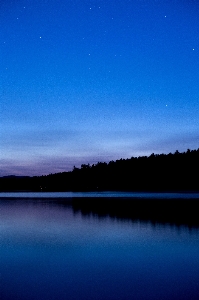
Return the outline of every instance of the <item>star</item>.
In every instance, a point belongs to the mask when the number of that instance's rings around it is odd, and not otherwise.
[[[193,48],[192,50],[194,51],[196,49]]]

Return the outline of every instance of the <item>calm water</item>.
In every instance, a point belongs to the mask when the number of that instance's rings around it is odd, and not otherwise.
[[[0,300],[13,299],[17,300],[40,299],[118,299],[199,299],[199,229],[185,226],[170,226],[166,224],[154,224],[150,221],[144,222],[107,216],[79,211],[75,211],[71,205],[40,198],[36,200],[24,200],[20,199],[12,200],[0,198]]]
[[[190,199],[195,198],[199,199],[199,192],[195,193],[161,193],[149,192],[151,193],[143,192],[120,192],[116,191],[116,192],[111,191],[109,192],[4,192],[6,193],[1,192],[0,194],[0,198],[7,198],[12,197],[16,198],[20,197],[27,198],[66,198],[81,197],[81,198],[88,197],[115,197],[119,198],[126,197],[132,198],[134,197],[143,198],[154,198],[152,199],[159,198],[157,199],[165,198],[169,199],[174,198],[184,199],[188,198]]]

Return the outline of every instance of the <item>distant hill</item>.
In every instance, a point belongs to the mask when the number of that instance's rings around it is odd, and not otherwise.
[[[1,178],[27,178],[30,176],[22,176],[10,175],[6,175],[8,176],[4,176],[0,177]]]
[[[75,168],[69,172],[65,172],[43,176],[36,176],[32,177],[24,176],[8,176],[0,178],[0,191],[15,191],[19,190],[42,191],[101,191],[105,190],[138,191],[199,191],[199,150],[188,150],[182,153],[177,151],[173,154],[155,154],[153,153],[149,156],[132,157],[128,159],[122,159],[114,161],[110,161],[109,163],[101,162],[91,165],[82,164],[80,168]]]

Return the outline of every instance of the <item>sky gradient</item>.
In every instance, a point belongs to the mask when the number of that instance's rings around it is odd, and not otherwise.
[[[0,2],[0,64],[0,176],[9,175],[42,175],[72,170],[73,166],[79,167],[83,163],[94,163],[157,153],[166,153],[199,148],[199,2],[192,0],[114,0],[41,0],[5,0]]]

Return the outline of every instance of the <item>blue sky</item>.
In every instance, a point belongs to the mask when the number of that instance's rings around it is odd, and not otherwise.
[[[93,163],[156,153],[165,153],[199,148],[199,2],[192,0],[130,0],[104,1],[90,0],[28,0],[0,1],[0,60],[1,64],[0,75],[0,176],[12,174],[19,175],[41,175],[71,170],[74,165],[78,167],[83,163]]]

